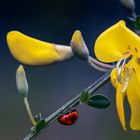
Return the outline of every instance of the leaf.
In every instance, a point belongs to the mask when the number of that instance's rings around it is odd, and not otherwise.
[[[44,119],[42,119],[38,122],[37,123],[33,128],[32,126],[31,131],[35,133],[38,132],[45,127],[46,123]]]
[[[140,24],[140,16],[138,15],[137,14],[136,20],[137,24]]]
[[[35,129],[37,132],[41,130],[45,125],[46,123],[44,119],[42,119],[36,124]]]
[[[112,101],[108,100],[110,99],[105,96],[99,94],[97,95],[96,95],[90,98],[86,104],[92,107],[99,108],[97,109],[102,109],[106,108],[110,106],[111,102]]]
[[[133,28],[133,29],[138,30],[140,30],[140,16],[138,15],[137,14],[136,18],[134,18],[128,17],[129,20],[131,25]]]
[[[83,90],[81,93],[80,100],[82,103],[86,103],[89,99],[89,92],[87,90]]]

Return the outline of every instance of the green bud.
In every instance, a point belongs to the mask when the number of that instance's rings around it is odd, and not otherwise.
[[[24,66],[20,65],[17,70],[16,75],[16,84],[18,91],[20,94],[21,95],[24,97],[27,97],[28,91],[28,85],[25,72],[23,67]]]
[[[81,32],[78,30],[76,31],[75,31],[73,35],[70,43],[72,50],[75,55],[76,56],[80,58],[81,59],[87,60],[89,56],[89,52],[87,47],[82,36]]]
[[[135,4],[134,0],[120,0],[121,4],[125,7],[124,8],[130,12],[134,12],[135,10]]]

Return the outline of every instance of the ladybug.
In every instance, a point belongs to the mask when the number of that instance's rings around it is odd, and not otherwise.
[[[62,115],[58,117],[58,122],[63,125],[71,125],[75,123],[77,121],[78,117],[78,111],[76,110],[72,110],[72,111],[65,114],[62,114]]]

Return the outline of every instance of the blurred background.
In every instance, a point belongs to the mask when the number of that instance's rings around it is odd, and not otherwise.
[[[94,56],[93,49],[95,40],[105,29],[114,24],[121,19],[126,20],[127,13],[120,4],[118,0],[50,0],[24,0],[12,1],[2,1],[0,5],[0,80],[0,140],[21,140],[29,133],[31,126],[23,101],[23,100],[17,91],[15,83],[15,76],[16,70],[19,64],[11,55],[6,44],[6,35],[8,31],[17,30],[35,38],[46,41],[61,44],[69,45],[73,32],[77,29],[81,30],[83,36],[92,56]],[[43,117],[46,117],[55,111],[64,104],[93,82],[97,80],[103,73],[95,70],[85,63],[76,58],[70,61],[48,66],[34,67],[24,65],[26,71],[29,84],[29,99],[32,110],[34,114],[41,112]],[[128,132],[124,132],[121,126],[117,115],[115,103],[115,91],[109,81],[108,83],[95,93],[105,94],[112,99],[112,105],[107,109],[103,110],[99,110],[83,105],[79,107],[79,119],[73,126],[63,126],[56,122],[49,127],[36,139],[39,140],[112,140],[140,140],[140,132],[134,132],[129,129],[130,109],[126,100],[125,106],[127,117]],[[140,13],[140,0],[135,0],[137,6],[136,9],[137,13]]]

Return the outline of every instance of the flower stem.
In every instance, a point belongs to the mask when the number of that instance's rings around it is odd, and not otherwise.
[[[103,67],[107,69],[107,68],[110,69],[114,69],[115,65],[106,64],[101,62],[94,58],[90,56],[89,55],[89,60],[95,64],[96,64],[101,67]]]
[[[81,93],[79,94],[69,101],[67,103],[61,107],[55,112],[51,115],[45,119],[46,125],[45,123],[45,127],[44,127],[38,132],[31,132],[23,139],[26,140],[31,140],[38,136],[40,134],[50,125],[56,120],[57,120],[57,119],[59,116],[60,115],[64,112],[68,111],[71,108],[78,105],[80,102]],[[88,91],[90,96],[92,96],[96,90],[100,88],[102,85],[108,81],[110,76],[110,72],[107,72],[96,81],[95,82],[85,89],[84,90]]]
[[[107,72],[111,70],[116,66],[114,65],[106,64],[99,61],[90,56],[89,56],[88,60],[88,64],[92,67],[98,70],[103,72]]]
[[[28,101],[27,97],[24,97],[24,102],[29,116],[31,121],[34,126],[36,125],[36,122],[31,111]]]

